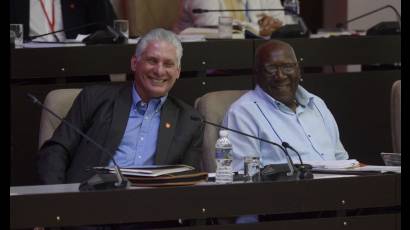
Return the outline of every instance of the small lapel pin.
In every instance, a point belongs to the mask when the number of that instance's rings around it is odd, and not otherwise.
[[[167,128],[171,128],[171,124],[167,122],[165,124],[166,129]]]
[[[70,9],[74,9],[75,8],[75,4],[74,3],[70,3],[72,4],[69,4]]]

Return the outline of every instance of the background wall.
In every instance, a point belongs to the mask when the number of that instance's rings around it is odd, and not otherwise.
[[[152,29],[157,27],[161,27],[167,29],[171,29],[173,25],[177,18],[179,6],[179,0],[128,0],[127,7],[127,13],[130,24],[130,37],[138,36],[147,32]]]
[[[128,0],[111,0],[111,5],[112,3],[113,7],[118,19],[122,19],[127,18],[126,11],[125,12],[126,4],[128,4]]]

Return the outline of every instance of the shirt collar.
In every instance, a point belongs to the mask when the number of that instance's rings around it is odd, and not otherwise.
[[[135,83],[133,80],[132,85],[132,93],[133,107],[136,107],[137,103],[139,103],[141,100],[141,98],[135,88]],[[165,102],[167,98],[168,95],[163,96],[158,98],[151,98],[148,103],[148,104],[152,101],[157,104],[156,109],[159,110]],[[159,100],[159,104],[158,102]]]
[[[295,96],[298,103],[299,104],[305,107],[309,105],[311,103],[313,103],[314,96],[301,86],[299,85],[296,91],[296,95]]]
[[[298,103],[304,107],[308,105],[309,103],[313,102],[314,96],[301,86],[299,85],[296,91],[295,96]],[[256,85],[255,90],[259,95],[277,108],[278,108],[278,106],[281,102],[272,97],[268,94],[258,85]]]

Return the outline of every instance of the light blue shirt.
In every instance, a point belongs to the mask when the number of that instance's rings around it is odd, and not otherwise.
[[[140,97],[134,87],[132,87],[132,100],[133,100],[125,132],[120,144],[114,156],[115,160],[120,167],[135,167],[143,165],[154,165],[154,157],[156,149],[157,139],[160,122],[160,110],[167,97],[167,96],[152,99],[147,103],[142,102]],[[109,165],[114,166],[112,160]]]
[[[266,93],[257,85],[254,90],[249,91],[232,104],[224,118],[223,125],[279,144],[283,142],[287,142],[300,153],[302,160],[307,161],[333,160],[348,159],[348,154],[340,141],[338,128],[334,118],[322,99],[306,91],[303,87],[299,86],[296,93],[296,99],[299,105],[297,106],[296,113],[286,106],[273,98]],[[235,171],[243,170],[243,159],[246,155],[253,154],[259,154],[262,165],[282,163],[286,163],[285,155],[279,147],[231,132],[229,132],[229,138],[233,146],[233,167]],[[299,163],[298,156],[291,150],[288,151],[294,163]]]

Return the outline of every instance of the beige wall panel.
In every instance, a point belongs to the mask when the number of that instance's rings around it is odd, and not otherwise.
[[[157,27],[161,27],[167,29],[172,29],[172,27],[177,18],[178,13],[179,9],[179,0],[128,0],[128,16],[130,24],[130,37],[138,36],[147,32],[152,29]]]

